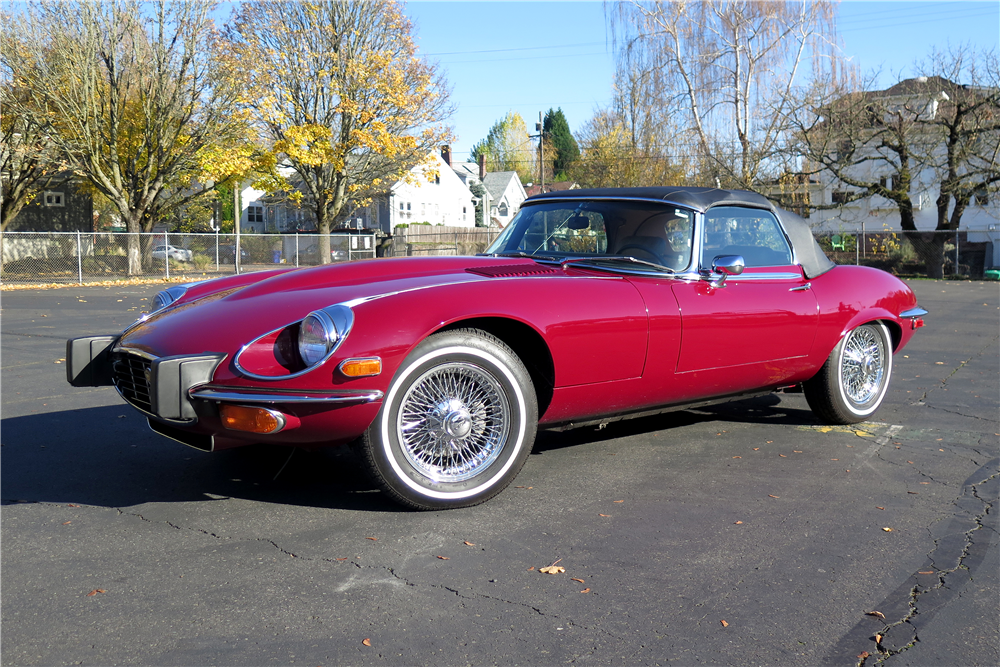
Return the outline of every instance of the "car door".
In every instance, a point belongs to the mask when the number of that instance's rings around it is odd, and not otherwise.
[[[790,245],[777,220],[770,211],[730,206],[711,208],[702,218],[699,268],[710,269],[714,258],[729,255],[743,256],[746,267],[742,275],[734,275],[720,283],[703,280],[674,281],[672,289],[681,313],[682,335],[676,373],[701,373],[704,382],[717,384],[720,391],[738,390],[780,382],[782,376],[790,375],[810,352],[818,324],[818,303],[800,267],[794,263]]]

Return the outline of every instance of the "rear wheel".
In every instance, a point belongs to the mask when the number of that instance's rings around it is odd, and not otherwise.
[[[863,421],[872,415],[881,405],[890,381],[892,365],[892,352],[891,339],[885,325],[880,322],[872,322],[853,329],[838,343],[817,375],[804,383],[804,393],[812,411],[825,422],[835,424],[849,424]]]
[[[406,358],[393,380],[377,417],[359,443],[360,456],[375,481],[398,502],[419,509],[443,509],[470,506],[486,501],[504,489],[516,476],[530,452],[537,427],[537,402],[529,374],[518,357],[500,340],[484,332],[470,329],[447,332],[427,338]]]

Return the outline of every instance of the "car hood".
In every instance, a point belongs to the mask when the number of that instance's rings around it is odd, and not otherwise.
[[[300,320],[311,311],[341,303],[353,305],[369,300],[406,291],[431,290],[436,286],[486,280],[496,277],[566,275],[561,269],[536,264],[533,260],[489,257],[436,257],[424,258],[375,259],[279,272],[271,272],[252,282],[253,274],[196,284],[178,303],[135,324],[122,335],[120,344],[156,356],[210,352],[234,353],[250,340]],[[232,285],[236,277],[242,284]]]

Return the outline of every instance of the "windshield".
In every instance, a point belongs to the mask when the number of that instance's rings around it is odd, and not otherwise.
[[[677,271],[687,268],[690,264],[693,232],[693,212],[673,205],[650,202],[622,201],[566,201],[525,205],[486,252],[492,254],[528,255],[540,259],[593,258],[597,260],[611,256],[630,257]]]

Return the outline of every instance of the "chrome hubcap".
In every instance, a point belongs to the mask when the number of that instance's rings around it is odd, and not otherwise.
[[[841,371],[841,379],[846,396],[855,404],[863,404],[875,398],[880,391],[885,371],[886,350],[882,339],[872,327],[867,326],[856,329],[850,333],[845,343]]]
[[[470,479],[487,467],[499,456],[510,428],[510,407],[505,393],[495,377],[478,366],[466,363],[450,363],[428,370],[414,382],[403,396],[396,421],[397,435],[406,460],[422,474],[431,480],[445,482],[458,482]]]

